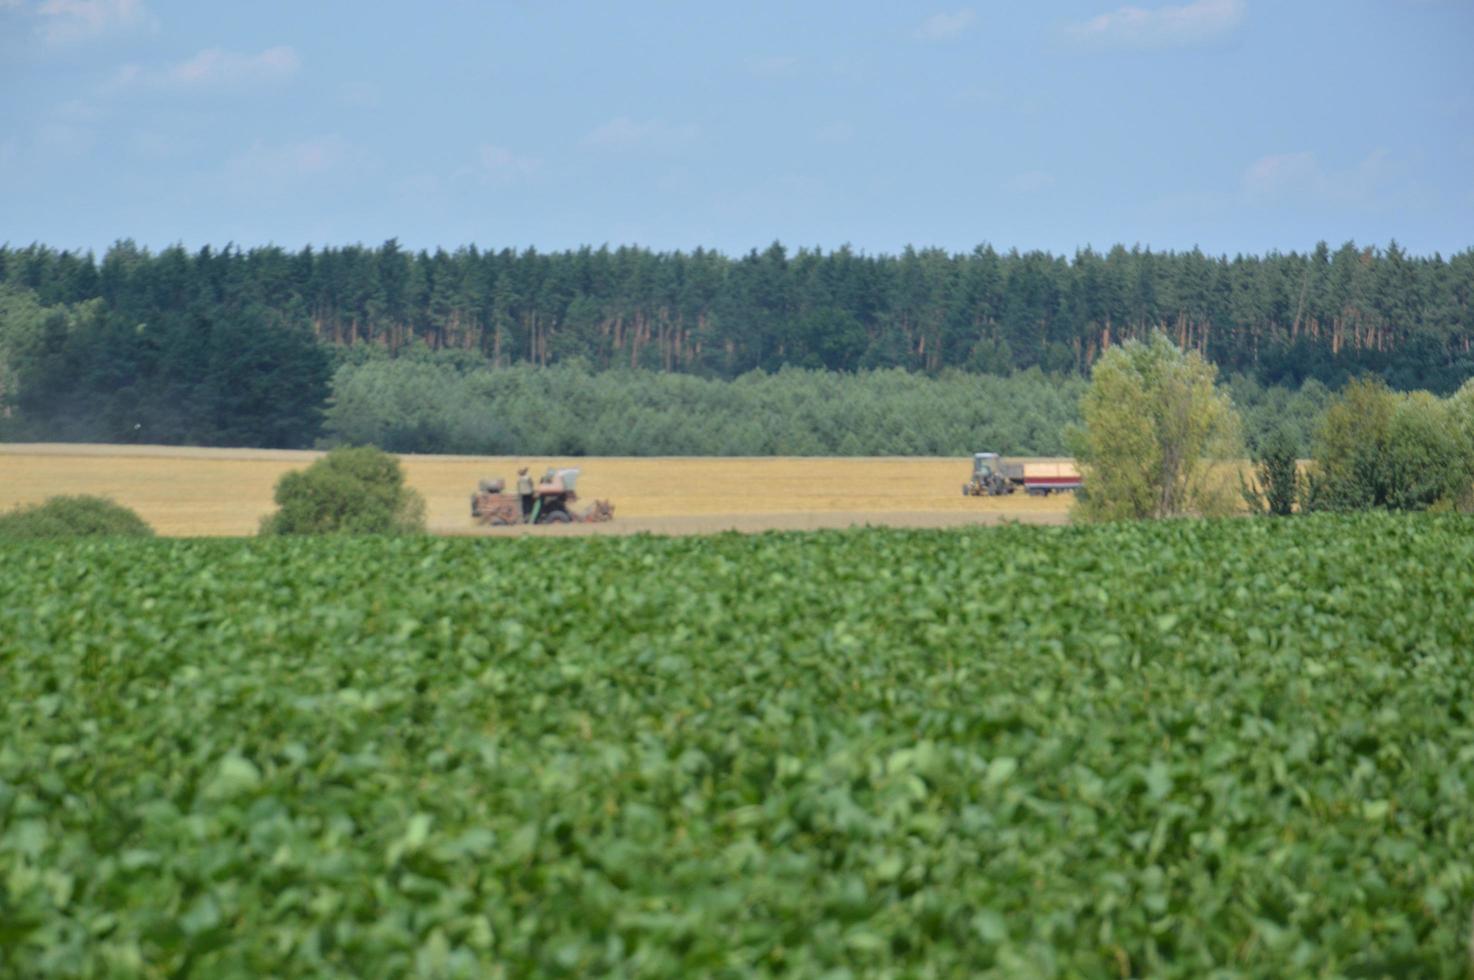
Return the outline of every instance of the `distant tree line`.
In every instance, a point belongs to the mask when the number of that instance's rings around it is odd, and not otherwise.
[[[845,374],[788,367],[770,376],[757,371],[729,381],[624,369],[594,373],[579,364],[494,369],[481,365],[457,366],[438,356],[371,360],[342,366],[335,376],[325,429],[332,442],[375,445],[394,451],[500,455],[933,455],[963,455],[983,448],[1015,454],[1056,455],[1064,451],[1063,430],[1076,415],[1083,379],[1047,377],[1035,369],[1004,378],[947,371],[934,378],[894,369]]]
[[[1233,259],[1135,249],[1081,250],[1071,258],[979,248],[965,255],[910,249],[895,257],[769,247],[734,259],[709,251],[657,253],[638,248],[410,253],[392,240],[377,248],[148,250],[121,241],[101,258],[34,245],[0,248],[0,438],[300,447],[367,437],[402,450],[693,453],[929,453],[987,446],[1007,452],[1058,453],[1066,402],[1105,350],[1155,330],[1218,367],[1245,419],[1251,445],[1266,419],[1287,420],[1302,448],[1329,393],[1357,375],[1378,375],[1394,388],[1450,392],[1474,372],[1474,249],[1446,258],[1355,246]]]
[[[419,347],[392,357],[365,348],[349,353],[335,373],[324,432],[328,443],[372,444],[397,452],[563,455],[963,455],[986,449],[1012,455],[1065,455],[1067,428],[1079,420],[1079,399],[1087,384],[1083,377],[1047,375],[1035,368],[1002,377],[948,370],[932,376],[892,369],[845,373],[787,367],[773,374],[751,372],[731,381],[626,369],[595,372],[579,361],[539,368],[527,365],[497,369],[462,353]],[[1263,386],[1247,377],[1234,377],[1223,387],[1241,414],[1251,444],[1278,428],[1290,433],[1305,453],[1332,391],[1313,380],[1296,390]]]
[[[0,439],[281,447],[310,446],[318,436],[332,368],[330,353],[299,324],[262,305],[203,304],[157,313],[144,320],[116,312],[99,299],[51,306],[43,305],[32,292],[0,285]]]
[[[97,258],[42,246],[0,247],[0,282],[30,290],[47,307],[101,300],[109,316],[133,328],[203,311],[256,312],[260,319],[301,329],[329,345],[372,344],[394,352],[413,343],[472,351],[496,366],[549,365],[578,357],[596,370],[624,367],[732,378],[750,371],[797,367],[845,371],[894,367],[931,373],[949,368],[999,374],[1036,367],[1047,372],[1083,374],[1111,344],[1160,329],[1182,349],[1196,350],[1223,373],[1250,374],[1262,383],[1296,386],[1310,377],[1336,388],[1355,375],[1378,373],[1394,388],[1451,392],[1474,368],[1474,248],[1446,258],[1411,256],[1394,242],[1383,248],[1319,244],[1312,251],[1229,257],[1115,246],[1104,253],[1085,248],[1070,257],[979,247],[968,254],[909,248],[897,256],[771,247],[735,258],[708,251],[659,253],[629,246],[546,253],[530,250],[409,252],[392,239],[377,248],[167,248],[155,254],[124,240]]]

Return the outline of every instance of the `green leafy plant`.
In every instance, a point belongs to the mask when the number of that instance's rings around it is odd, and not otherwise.
[[[406,485],[402,467],[396,458],[372,446],[335,449],[304,470],[287,473],[278,482],[274,498],[280,509],[262,521],[262,535],[332,534],[393,534],[414,533],[424,531],[424,502],[419,493]]]
[[[415,536],[9,543],[0,566],[0,976],[368,976],[602,975],[1405,976],[1463,979],[1474,883],[1468,594],[1474,591],[1474,519],[1456,515],[1365,513],[1275,521],[1167,521],[1070,527],[493,541]]]

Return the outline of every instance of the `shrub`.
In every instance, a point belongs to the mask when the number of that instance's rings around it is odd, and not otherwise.
[[[337,448],[304,470],[287,473],[279,481],[273,496],[280,509],[262,521],[262,535],[316,534],[400,534],[424,531],[424,499],[407,485],[398,459],[373,446]]]
[[[80,495],[53,497],[40,504],[19,508],[0,516],[0,539],[64,538],[90,536],[153,536],[154,530],[132,510],[106,498]]]
[[[1474,479],[1474,438],[1460,420],[1462,406],[1458,398],[1445,401],[1423,391],[1399,395],[1379,380],[1363,379],[1351,382],[1328,407],[1315,439],[1315,464],[1308,487],[1307,506],[1311,509],[1342,511],[1376,508],[1420,511],[1439,504],[1448,506],[1468,499]]]

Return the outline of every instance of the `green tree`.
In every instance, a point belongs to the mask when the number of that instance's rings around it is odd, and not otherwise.
[[[1400,394],[1389,432],[1393,454],[1389,508],[1403,510],[1421,510],[1438,504],[1451,505],[1467,498],[1474,483],[1474,447],[1456,420],[1450,403],[1424,391]]]
[[[1448,407],[1453,422],[1459,429],[1467,445],[1474,451],[1474,377],[1470,377],[1449,400]],[[1474,512],[1474,485],[1453,501],[1461,511]]]
[[[1390,427],[1397,400],[1395,394],[1377,379],[1361,378],[1351,382],[1328,405],[1315,434],[1313,452],[1314,463],[1307,486],[1307,505],[1310,509],[1344,511],[1386,506],[1390,496]]]
[[[1288,429],[1282,426],[1272,431],[1261,444],[1254,458],[1257,470],[1257,479],[1252,479],[1243,486],[1243,496],[1253,511],[1278,516],[1286,516],[1292,513],[1300,492],[1300,482],[1297,457],[1298,442]]]
[[[395,534],[416,533],[424,531],[424,502],[419,493],[406,485],[403,470],[397,458],[371,446],[336,448],[304,470],[286,473],[277,484],[274,498],[280,509],[263,520],[260,532],[265,535],[314,534]]]
[[[1470,377],[1449,400],[1449,407],[1454,421],[1469,440],[1474,444],[1474,377]]]
[[[1306,501],[1312,509],[1343,511],[1365,509],[1421,510],[1440,503],[1451,505],[1468,499],[1474,480],[1474,437],[1463,417],[1466,401],[1462,393],[1444,401],[1426,392],[1396,393],[1378,379],[1364,378],[1353,381],[1329,404],[1315,438],[1315,460]]]
[[[327,353],[301,325],[282,323],[279,317],[256,305],[232,316],[223,313],[211,319],[204,368],[189,380],[209,414],[208,441],[219,445],[297,448],[310,446],[320,430],[324,405],[329,393],[330,372]]]
[[[55,311],[50,311],[40,303],[32,291],[0,284],[0,432],[4,431],[5,420],[10,418],[18,401],[20,384],[27,378],[29,363],[44,344],[47,331],[48,314],[56,316]]]
[[[1071,431],[1069,443],[1085,474],[1085,487],[1077,505],[1083,517],[1092,520],[1138,519],[1192,514],[1215,515],[1232,510],[1234,493],[1226,476],[1243,452],[1239,418],[1226,393],[1215,387],[1216,369],[1195,352],[1184,353],[1158,331],[1145,340],[1128,342],[1110,349],[1097,362],[1080,407],[1082,424]]]

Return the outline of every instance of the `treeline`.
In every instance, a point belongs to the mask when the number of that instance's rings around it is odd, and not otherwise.
[[[98,298],[71,304],[43,305],[33,292],[0,284],[0,439],[272,447],[310,447],[320,434],[323,408],[330,394],[331,355],[301,324],[264,305],[197,304],[158,313],[143,319],[113,310]]]
[[[1065,455],[1067,427],[1077,422],[1085,379],[1047,375],[1034,369],[1002,377],[945,371],[934,377],[893,369],[845,373],[789,368],[770,375],[757,371],[729,381],[624,369],[594,373],[580,364],[495,369],[456,353],[421,349],[396,358],[361,351],[335,372],[325,429],[328,443],[376,445],[397,452],[480,454],[677,456],[686,455],[963,455],[987,449],[1011,455]],[[1305,451],[1332,392],[1314,380],[1296,390],[1261,386],[1249,378],[1234,377],[1224,386],[1242,414],[1249,441],[1255,445],[1270,431],[1283,428]]]
[[[1320,244],[1309,252],[1227,257],[1116,246],[1104,253],[1086,248],[1069,257],[980,247],[967,254],[909,249],[895,256],[771,247],[735,258],[709,251],[660,253],[629,247],[542,253],[531,250],[409,252],[392,239],[381,246],[286,250],[277,247],[150,251],[121,241],[101,258],[36,245],[0,248],[0,282],[27,290],[48,308],[97,302],[120,330],[175,331],[171,319],[241,317],[298,330],[325,344],[400,351],[414,344],[469,352],[498,367],[582,361],[595,371],[626,368],[724,378],[791,367],[843,371],[895,368],[933,373],[951,369],[994,374],[1037,368],[1048,373],[1083,374],[1110,345],[1160,329],[1182,348],[1197,350],[1224,371],[1294,388],[1312,377],[1334,388],[1363,373],[1379,374],[1395,388],[1452,391],[1474,368],[1474,249],[1447,258],[1410,256],[1394,242],[1384,248]]]
[[[946,372],[934,378],[894,369],[852,374],[788,368],[771,375],[756,372],[728,381],[624,369],[594,373],[577,364],[496,368],[448,363],[441,357],[412,357],[345,365],[336,374],[325,428],[330,442],[375,445],[392,451],[498,455],[735,456],[796,455],[963,455],[983,448],[1028,455],[1060,455],[1065,426],[1075,419],[1083,380],[1050,378],[1034,369],[1005,378]]]
[[[399,452],[574,455],[955,455],[985,449],[1020,455],[1061,455],[1085,380],[1071,374],[1046,374],[1036,367],[1002,376],[947,369],[932,375],[892,368],[843,372],[786,367],[773,374],[755,370],[731,380],[629,368],[595,371],[581,358],[542,367],[526,364],[497,368],[474,352],[412,344],[394,355],[377,345],[327,348],[259,304],[235,310],[205,307],[130,327],[97,301],[44,307],[30,291],[0,286],[0,439],[279,447],[373,443]],[[1297,389],[1261,385],[1242,374],[1224,381],[1253,441],[1273,427],[1285,428],[1303,453],[1331,392],[1314,378]]]

